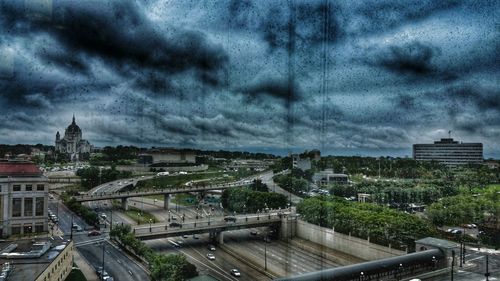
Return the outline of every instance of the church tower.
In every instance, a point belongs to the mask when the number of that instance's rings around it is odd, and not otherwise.
[[[60,135],[59,131],[57,131],[56,136],[56,142],[60,140]]]

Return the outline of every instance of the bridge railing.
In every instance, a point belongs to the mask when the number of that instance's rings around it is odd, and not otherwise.
[[[211,190],[245,186],[250,185],[246,183],[226,183],[224,184],[215,185],[199,186],[182,186],[180,187],[159,189],[147,191],[109,192],[105,192],[89,195],[73,196],[77,200],[89,200],[103,198],[110,198],[133,197],[137,197],[150,195],[161,194],[165,194],[185,192],[191,192]]]
[[[193,230],[206,230],[214,228],[239,227],[242,226],[258,224],[262,223],[263,224],[280,221],[285,214],[276,213],[272,214],[255,214],[244,216],[238,216],[236,221],[225,221],[222,216],[211,220],[207,219],[196,220],[192,220],[184,222],[178,222],[179,226],[170,226],[175,223],[159,223],[136,227],[133,228],[133,233],[137,236],[161,234],[172,233]]]

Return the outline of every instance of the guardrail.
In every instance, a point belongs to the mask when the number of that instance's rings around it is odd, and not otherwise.
[[[212,220],[208,219],[192,220],[184,222],[178,222],[179,226],[169,226],[175,223],[159,223],[138,227],[134,227],[133,230],[134,235],[138,238],[143,238],[151,236],[157,237],[160,236],[175,236],[192,233],[204,233],[213,230],[222,231],[230,229],[250,228],[258,226],[267,225],[271,223],[275,223],[280,222],[283,217],[287,215],[286,213],[271,213],[267,214],[254,214],[243,216],[238,216],[235,221],[226,221],[221,217]]]

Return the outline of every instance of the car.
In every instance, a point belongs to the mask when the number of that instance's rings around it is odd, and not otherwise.
[[[106,220],[107,216],[105,213],[103,213],[99,216],[103,219]]]
[[[462,234],[462,230],[458,229],[455,229],[450,233],[455,234]]]
[[[188,235],[184,235],[181,237],[185,238],[188,238]]]
[[[232,275],[236,277],[240,277],[241,276],[241,272],[240,274],[239,270],[235,269],[231,269],[231,271],[230,271]]]
[[[475,229],[476,227],[477,229],[477,225],[475,224],[470,224],[471,227]]]
[[[207,248],[209,249],[207,250],[214,251],[216,250],[215,246],[211,245],[210,244]]]
[[[181,224],[177,222],[173,222],[168,225],[171,227],[181,227]]]
[[[225,218],[224,216],[224,221],[229,222],[234,222],[238,219],[236,217],[232,216],[226,216]]]
[[[73,222],[72,228],[73,230],[79,232],[79,231],[83,231],[83,228],[80,226],[74,223]]]
[[[101,232],[97,230],[92,230],[88,232],[88,236],[100,236],[101,234]]]
[[[193,236],[194,239],[199,239],[199,238],[195,233]]]
[[[213,254],[209,253],[206,255],[209,260],[215,260],[215,256]]]
[[[258,233],[257,231],[251,231],[250,234],[251,235],[255,236],[259,234]]]

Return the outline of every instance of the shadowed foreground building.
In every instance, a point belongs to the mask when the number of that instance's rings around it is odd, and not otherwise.
[[[0,236],[5,237],[12,235],[46,232],[48,229],[48,219],[47,215],[48,201],[48,180],[34,163],[22,161],[12,161],[0,160]]]
[[[451,138],[443,138],[439,141],[436,141],[432,144],[413,144],[413,159],[419,161],[435,161],[448,166],[452,166],[472,164],[481,164],[483,161],[483,143],[464,143],[455,141]]]

